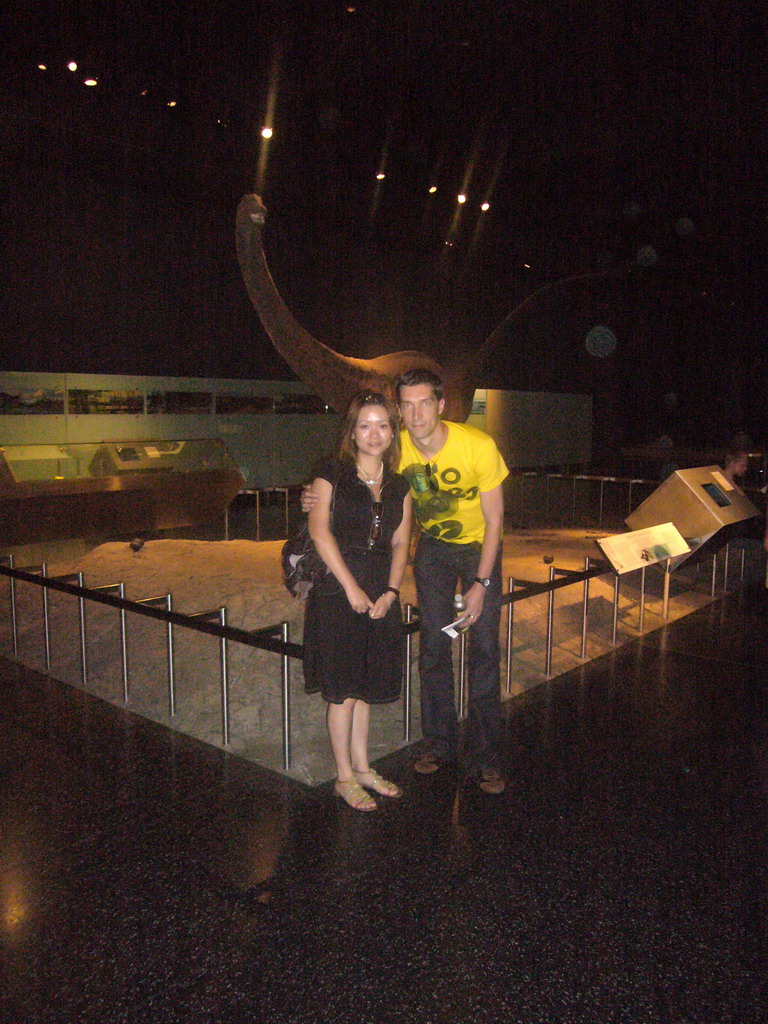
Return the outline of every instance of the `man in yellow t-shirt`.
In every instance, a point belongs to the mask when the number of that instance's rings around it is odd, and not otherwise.
[[[420,670],[422,726],[425,748],[412,767],[425,776],[459,760],[459,731],[455,705],[451,640],[441,629],[455,618],[453,602],[459,583],[464,596],[465,614],[471,623],[469,658],[469,709],[462,754],[463,770],[487,793],[501,793],[506,785],[498,763],[501,716],[499,660],[499,631],[501,608],[501,543],[504,510],[501,484],[509,473],[493,439],[473,426],[441,420],[444,405],[442,380],[429,370],[417,368],[400,376],[394,388],[404,426],[400,470],[410,483],[416,517],[421,531],[414,562],[420,617]]]

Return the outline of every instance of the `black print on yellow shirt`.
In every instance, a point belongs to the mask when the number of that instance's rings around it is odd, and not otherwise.
[[[432,464],[428,472],[425,464],[413,463],[401,471],[409,482],[415,506],[416,518],[424,532],[441,539],[452,540],[462,536],[463,528],[461,521],[452,518],[457,512],[460,500],[475,500],[479,491],[476,486],[465,490],[458,485],[461,480],[461,474],[458,469],[451,467],[440,470]],[[435,491],[435,481],[438,487]]]

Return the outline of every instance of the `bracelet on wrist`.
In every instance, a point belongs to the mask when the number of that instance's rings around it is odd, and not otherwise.
[[[394,594],[395,596],[399,598],[400,594],[400,590],[392,586],[388,586],[386,589],[386,592],[390,592]]]

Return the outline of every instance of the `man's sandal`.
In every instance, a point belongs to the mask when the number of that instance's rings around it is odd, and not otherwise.
[[[334,793],[347,804],[352,808],[359,811],[373,811],[377,809],[377,804],[373,799],[362,787],[356,779],[344,780],[337,779],[334,785]]]
[[[353,770],[358,783],[362,786],[386,797],[395,798],[401,797],[403,792],[401,788],[393,782],[384,778],[374,770],[370,769],[366,771],[359,771]]]

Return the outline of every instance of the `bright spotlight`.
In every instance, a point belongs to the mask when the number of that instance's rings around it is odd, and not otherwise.
[[[378,172],[376,176],[377,180],[384,180],[385,178],[385,173],[380,171],[381,172]]]
[[[273,134],[273,130],[269,127],[264,127],[261,132],[261,138],[268,139],[272,138]]]
[[[167,104],[168,107],[172,108],[176,107],[177,103],[178,102],[174,100],[170,100]]]
[[[481,204],[481,209],[483,212],[487,212],[490,208],[490,204],[489,202],[485,202]]]
[[[457,198],[458,203],[463,205],[466,201],[466,195],[464,194],[459,194]]]
[[[38,69],[42,71],[46,71],[47,69],[47,65],[46,65],[42,63],[38,64]]]
[[[96,78],[89,78],[84,80],[84,85],[90,87],[94,87],[98,84]]]
[[[432,194],[436,193],[437,189],[436,185],[432,185],[428,190],[430,194]]]
[[[69,62],[67,66],[70,71],[73,72],[77,71],[78,66],[76,62],[72,61],[73,62]]]

